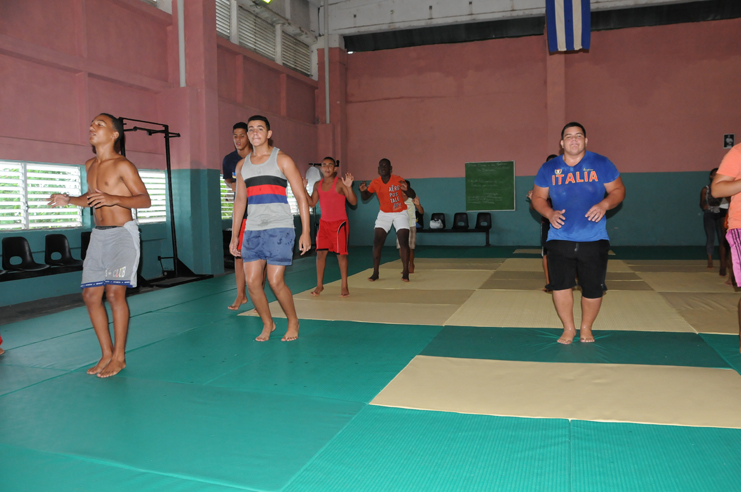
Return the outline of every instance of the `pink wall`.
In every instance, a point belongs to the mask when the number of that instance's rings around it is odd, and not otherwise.
[[[594,33],[591,53],[566,57],[567,117],[583,121],[587,127],[591,148],[607,155],[625,172],[660,172],[708,170],[717,166],[727,151],[722,148],[722,134],[734,133],[741,139],[741,112],[737,109],[741,96],[741,47],[740,41],[741,19],[632,29]]]
[[[569,120],[580,120],[587,128],[591,149],[609,156],[625,172],[696,171],[712,168],[723,157],[722,134],[731,132],[741,136],[741,113],[731,109],[738,97],[738,82],[741,78],[741,45],[737,44],[741,19],[594,33],[590,53],[548,55],[543,36],[350,54],[347,58],[347,157],[350,171],[359,179],[373,178],[379,158],[389,157],[397,173],[412,178],[464,176],[464,162],[495,160],[515,160],[517,175],[534,175],[548,153],[557,152],[560,127]]]
[[[52,2],[37,0],[3,2],[0,20],[0,105],[3,110],[0,119],[0,159],[76,164],[82,164],[92,156],[87,136],[89,121],[100,112],[140,119],[161,121],[163,115],[159,102],[159,94],[172,87],[172,16],[137,0],[61,0]],[[127,154],[141,168],[164,168],[163,144],[141,134],[127,133]]]
[[[219,106],[219,166],[224,155],[234,150],[231,136],[233,123],[245,121],[254,114],[262,114],[270,120],[274,144],[292,157],[302,171],[307,163],[317,161],[317,131],[314,119],[317,82],[263,58],[250,51],[222,39],[218,39],[217,57]]]

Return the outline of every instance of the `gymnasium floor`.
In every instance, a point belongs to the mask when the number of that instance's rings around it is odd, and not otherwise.
[[[85,307],[0,326],[7,354],[0,358],[0,491],[488,491],[741,491],[741,359],[738,348],[736,306],[739,297],[715,271],[708,271],[693,249],[614,248],[608,272],[608,292],[595,328],[596,344],[557,345],[561,329],[549,295],[540,291],[544,283],[536,250],[496,247],[492,248],[427,248],[418,250],[417,270],[409,284],[401,283],[396,251],[385,250],[380,282],[366,282],[371,261],[369,248],[351,250],[351,298],[339,299],[337,284],[329,284],[320,299],[307,295],[315,284],[315,258],[298,259],[287,275],[302,323],[298,342],[280,343],[286,320],[278,318],[276,335],[267,344],[252,341],[262,326],[246,305],[239,315],[226,309],[236,296],[231,275],[130,297],[132,314],[126,370],[106,381],[84,374],[100,355]],[[335,259],[328,259],[326,280],[340,278]]]

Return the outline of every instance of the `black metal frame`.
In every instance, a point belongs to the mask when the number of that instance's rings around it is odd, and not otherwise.
[[[169,257],[157,256],[162,269],[163,275],[166,279],[176,279],[182,277],[188,277],[193,280],[212,277],[212,275],[196,275],[185,265],[180,261],[178,256],[172,181],[170,143],[170,138],[180,138],[180,133],[171,132],[168,124],[130,118],[120,117],[125,132],[144,131],[150,136],[157,134],[163,134],[165,142],[165,152],[167,176],[167,184],[169,204],[169,212],[171,227],[173,257]],[[126,128],[126,122],[132,122],[159,127],[154,129],[138,126],[134,126],[130,128]],[[163,259],[173,259],[173,271],[167,271],[162,263]],[[121,146],[121,154],[125,156],[125,139],[123,139]],[[177,283],[170,282],[161,286],[170,286],[177,285]],[[150,282],[150,284],[156,285],[157,282]]]

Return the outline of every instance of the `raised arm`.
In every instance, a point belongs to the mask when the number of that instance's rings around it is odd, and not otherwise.
[[[314,183],[313,189],[311,195],[307,196],[308,204],[309,208],[315,207],[319,200],[319,196],[317,186],[321,186],[321,180]],[[304,186],[304,190],[308,182],[306,179],[303,179],[302,183]]]
[[[416,193],[408,184],[404,179],[400,183],[400,189],[406,194],[408,198],[414,199],[416,197]]]
[[[368,187],[367,182],[364,181],[359,184],[359,190],[361,193],[361,199],[365,201],[369,200],[372,196],[374,194],[369,191],[368,192]]]
[[[354,179],[353,174],[347,173],[341,180],[343,188],[343,193],[349,203],[353,206],[357,204],[357,197],[354,192],[352,186]]]
[[[236,257],[241,257],[241,252],[238,248],[239,240],[239,233],[247,204],[247,197],[246,186],[243,179],[237,179],[234,184],[236,189],[233,209],[232,230],[232,238],[230,244],[230,253]],[[236,176],[241,176],[241,172],[244,159],[242,159],[237,164],[235,172]]]
[[[298,204],[302,226],[302,230],[299,242],[299,249],[302,255],[311,249],[308,199],[306,190],[302,185],[303,183],[301,175],[293,160],[287,154],[280,152],[277,159],[278,166],[287,178]]]
[[[416,196],[413,200],[415,207],[420,214],[424,215],[424,209],[421,204],[420,200],[418,196]]]

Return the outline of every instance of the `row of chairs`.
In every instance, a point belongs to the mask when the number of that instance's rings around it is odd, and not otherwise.
[[[2,268],[0,274],[15,272],[40,272],[49,268],[66,267],[81,267],[84,261],[73,258],[67,237],[62,234],[50,234],[45,236],[45,255],[44,264],[38,263],[34,260],[30,246],[25,237],[17,236],[2,238]],[[84,232],[82,236],[83,243],[82,254],[83,260],[89,242],[90,232]],[[21,263],[13,262],[13,258],[19,258]]]
[[[491,213],[487,212],[481,212],[477,214],[475,226],[473,230],[480,231],[490,230],[492,226],[492,222]],[[469,225],[468,214],[465,212],[454,214],[453,226],[451,228],[452,231],[464,231],[471,230]],[[430,220],[440,220],[443,226],[442,229],[446,229],[445,213],[433,213]]]

